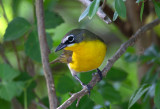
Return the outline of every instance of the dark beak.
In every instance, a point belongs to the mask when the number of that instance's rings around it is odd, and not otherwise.
[[[62,43],[60,44],[59,44],[55,51],[56,52],[66,47],[67,45],[63,43]]]

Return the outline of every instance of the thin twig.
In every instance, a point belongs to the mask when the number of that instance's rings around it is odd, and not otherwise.
[[[19,55],[14,41],[11,41],[13,49],[15,53],[18,65],[18,68],[21,72],[22,69],[21,68]],[[7,17],[4,6],[2,0],[0,0],[0,4],[2,8],[3,12],[3,15],[8,25],[9,21]],[[6,54],[2,54],[2,55],[5,59],[6,60],[7,59],[5,55]],[[8,60],[7,64],[9,62]]]
[[[39,102],[33,101],[33,103],[34,103],[38,106],[39,106],[44,109],[48,109],[45,105]]]
[[[111,22],[114,23],[119,29],[126,37],[130,37],[133,33],[130,22],[126,21],[125,22],[118,17],[116,20],[117,21]],[[96,12],[100,14],[97,14],[104,22],[108,24],[104,19],[104,18],[99,15],[105,15],[109,16],[105,18],[113,18],[114,12],[111,7],[104,2],[106,1],[103,1],[101,8],[100,6],[101,10],[100,8],[101,11]],[[79,0],[81,3],[87,7],[90,5],[91,1],[89,0]]]
[[[5,63],[11,66],[11,65],[5,54],[5,52],[4,48],[2,44],[0,44],[0,54],[4,62]]]
[[[113,57],[112,57],[108,60],[106,65],[102,71],[103,76],[104,78],[107,74],[107,73],[113,65],[126,51],[126,50],[129,46],[133,46],[137,40],[141,37],[143,36],[141,34],[151,29],[160,23],[160,20],[158,19],[155,20],[150,23],[146,25],[145,25],[139,29],[137,31],[128,41],[122,44]],[[82,90],[74,94],[67,100],[61,105],[56,109],[65,109],[71,105],[74,101],[81,97],[82,97],[88,93],[88,90],[86,89],[82,89]],[[91,85],[89,86],[94,87],[96,84],[100,79],[98,75],[99,74],[95,74],[92,79],[89,83],[88,85]]]
[[[5,11],[4,6],[2,2],[2,0],[0,0],[0,4],[2,8],[3,12],[3,15],[7,23],[9,22]]]
[[[19,70],[21,71],[22,70],[21,67],[19,55],[14,41],[10,42],[12,43],[12,46],[14,50],[16,56],[18,67]]]
[[[108,0],[104,0],[101,6],[102,10],[103,10],[107,1]]]
[[[112,21],[111,20],[106,13],[103,12],[102,7],[99,7],[97,13],[97,14],[105,23],[110,24]],[[91,4],[91,1],[87,0],[78,0],[81,2],[85,5],[88,6]]]
[[[82,97],[79,97],[77,100],[76,106],[77,108]]]
[[[47,85],[48,91],[48,95],[49,99],[50,109],[56,109],[57,107],[57,100],[55,88],[54,84],[53,77],[49,64],[49,58],[48,60],[49,51],[48,51],[49,49],[47,43],[45,29],[44,19],[43,4],[43,0],[36,0],[36,13],[38,25],[37,24],[38,30],[38,34],[39,38],[40,48],[42,60],[43,68],[44,72]]]
[[[0,44],[0,54],[5,63],[11,66],[11,65],[5,54],[5,50],[3,44]],[[8,21],[5,10],[3,5],[2,0],[0,0],[0,4],[3,11],[3,15],[7,23],[8,23]]]

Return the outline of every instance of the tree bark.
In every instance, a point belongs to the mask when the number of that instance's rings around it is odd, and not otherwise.
[[[141,6],[136,3],[135,0],[128,0],[126,1],[127,15],[128,19],[132,27],[133,32],[136,32],[144,23],[142,23],[145,21],[143,18],[143,22],[141,20],[140,22],[140,8]],[[145,33],[141,34],[144,37],[142,37],[137,41],[135,45],[136,45],[136,52],[138,56],[142,55],[146,49],[147,48],[149,47],[152,41],[152,37],[149,35]],[[148,70],[149,69],[149,65],[145,64],[141,64],[141,62],[139,61],[137,62],[138,72],[138,78],[140,82],[142,78]]]
[[[38,28],[38,32],[40,47],[41,54],[43,67],[45,77],[47,85],[48,90],[48,94],[49,100],[50,109],[56,109],[57,105],[57,100],[55,88],[54,84],[53,79],[52,73],[49,65],[48,55],[49,53],[49,49],[47,43],[45,30],[44,21],[43,3],[43,0],[36,0],[36,13],[38,24],[37,23]]]

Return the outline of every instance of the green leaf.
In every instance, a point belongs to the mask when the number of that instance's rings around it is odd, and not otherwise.
[[[3,100],[11,101],[13,97],[18,96],[20,95],[23,90],[24,84],[23,82],[17,82],[12,81],[8,82],[4,82],[0,83],[0,98],[5,99]]]
[[[160,81],[158,81],[156,85],[155,92],[154,100],[155,106],[158,108],[156,109],[160,109]]]
[[[128,53],[129,52],[125,53],[124,57],[125,61],[130,62],[136,62],[138,60],[138,56],[134,54]]]
[[[145,54],[141,56],[140,59],[142,62],[148,62],[148,61],[156,63],[160,63],[160,48],[159,50],[158,46],[154,45],[152,45],[146,49],[144,53]]]
[[[47,29],[54,28],[64,22],[64,21],[61,16],[60,16],[54,12],[49,11],[45,11],[45,28]]]
[[[34,31],[30,33],[24,45],[25,52],[27,56],[28,56],[33,60],[39,62],[41,62],[40,45],[39,44],[38,34],[37,31]],[[50,51],[52,49],[53,45],[52,46],[53,42],[53,41],[50,35],[49,34],[45,35],[47,36],[47,43],[49,47]]]
[[[75,83],[74,82],[70,77],[66,76],[62,76],[59,80],[58,82],[57,89],[58,92],[64,94],[64,93],[68,93],[68,92],[73,90],[75,86]]]
[[[11,81],[21,73],[17,71],[10,67],[9,65],[5,64],[0,64],[0,79],[3,81]]]
[[[81,97],[83,98],[80,100],[78,108],[77,107],[71,108],[69,109],[94,109],[93,106],[94,106],[94,102],[87,96],[83,96],[85,97]],[[76,106],[75,104],[74,106]]]
[[[94,0],[91,4],[88,15],[90,20],[92,17],[93,19],[93,17],[96,13],[99,7],[100,1],[101,0]]]
[[[11,102],[9,102],[0,98],[0,105],[1,109],[12,109],[11,106]]]
[[[45,97],[46,95],[47,97],[47,89],[46,82],[44,76],[39,76],[36,80],[37,84],[35,89],[34,89],[36,94],[40,99]]]
[[[129,109],[136,103],[138,99],[140,99],[141,96],[150,89],[150,85],[146,84],[144,84],[135,92],[134,92],[129,101],[128,109]]]
[[[17,39],[21,37],[28,31],[29,31],[29,30],[31,26],[28,21],[23,18],[18,17],[18,18],[13,19],[8,25],[8,26],[4,35],[4,41],[11,41]]]
[[[113,17],[113,21],[114,21],[118,18],[118,14],[117,11],[115,11]]]
[[[93,89],[90,97],[91,99],[92,100],[97,104],[104,106],[105,106],[104,103],[105,101],[103,97],[98,91],[94,90]]]
[[[24,87],[27,97],[26,96],[27,99],[27,105],[29,106],[33,100],[34,99],[36,98],[36,94],[35,96],[34,90],[36,86],[36,82],[34,81],[31,82],[29,80],[30,84],[29,82],[29,86],[26,87],[27,84],[28,86],[28,82]],[[22,94],[21,92],[21,95],[17,97],[18,101],[23,105],[24,105],[24,98],[25,100],[24,95],[24,90]]]
[[[30,57],[32,59],[38,62],[41,62],[41,57],[39,43],[38,36],[37,32],[31,32],[29,35],[27,40],[26,41],[24,46],[25,48],[24,47],[26,55]]]
[[[48,33],[47,36],[47,43],[50,50],[53,48],[53,41],[50,35]]]
[[[124,0],[115,0],[115,8],[119,16],[123,17],[121,18],[126,18],[126,7],[124,2],[122,1]]]
[[[112,67],[108,73],[106,78],[107,80],[116,81],[122,81],[126,79],[128,74],[126,74],[128,73],[123,70],[119,68],[113,67]]]
[[[79,22],[87,16],[89,12],[90,7],[91,3],[80,16],[78,22],[79,20]]]
[[[84,84],[88,84],[88,83],[92,78],[92,74],[96,72],[94,69],[93,71],[92,71],[85,73],[80,74],[80,79]]]
[[[95,103],[87,96],[83,96],[85,97],[82,97],[79,103],[78,107],[76,107],[76,105],[77,101],[76,101],[71,104],[72,105],[67,108],[68,109],[96,109],[93,107]]]
[[[120,91],[115,90],[115,89],[111,84],[107,83],[106,82],[105,86],[101,87],[99,90],[99,91],[102,95],[104,99],[113,103],[118,102],[120,102],[122,98],[119,92]]]
[[[140,17],[141,22],[142,20],[142,19],[144,8],[144,1],[141,6]]]
[[[154,65],[150,67],[143,77],[141,81],[141,83],[146,83],[153,84],[155,81],[157,77],[157,74],[155,72],[157,68],[157,65],[154,64]]]
[[[159,19],[160,19],[160,3],[154,0],[153,1],[155,9],[155,11]]]

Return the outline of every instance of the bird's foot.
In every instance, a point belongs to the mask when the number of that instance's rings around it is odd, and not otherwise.
[[[97,67],[97,72],[95,73],[92,74],[93,77],[96,73],[98,73],[98,74],[100,78],[99,82],[100,81],[101,81],[103,77],[102,74],[102,73]]]
[[[90,91],[91,93],[92,86],[84,84],[82,84],[82,87],[87,89],[88,91],[89,97],[90,95]]]

